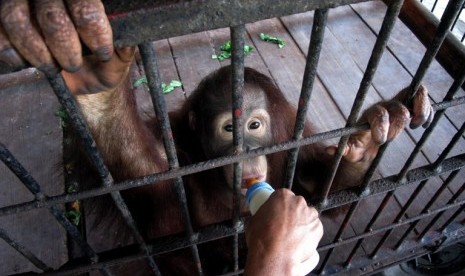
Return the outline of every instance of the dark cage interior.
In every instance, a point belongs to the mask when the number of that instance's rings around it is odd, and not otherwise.
[[[155,275],[179,251],[186,253],[193,268],[190,274],[208,274],[209,263],[218,262],[221,254],[229,257],[221,273],[225,275],[240,275],[244,270],[242,237],[247,216],[240,212],[240,178],[235,184],[233,219],[200,227],[193,225],[185,190],[189,189],[186,176],[196,173],[207,176],[212,169],[233,164],[235,175],[241,175],[241,162],[262,155],[280,156],[287,166],[281,173],[285,187],[291,187],[299,152],[306,146],[321,142],[336,144],[342,149],[348,144],[349,135],[369,128],[368,124],[357,123],[364,110],[375,103],[390,99],[405,87],[408,98],[413,98],[420,87],[427,87],[435,114],[430,127],[405,130],[394,140],[383,145],[358,186],[333,192],[331,186],[339,165],[344,162],[343,150],[335,150],[328,182],[321,183],[322,197],[307,198],[320,211],[325,231],[319,246],[320,262],[312,274],[374,274],[394,265],[427,255],[431,258],[449,246],[463,243],[465,238],[465,140],[465,92],[465,47],[449,30],[463,23],[464,0],[449,0],[439,21],[416,0],[367,1],[353,0],[309,1],[242,0],[231,1],[103,1],[113,29],[115,46],[137,46],[136,63],[132,65],[130,74],[139,113],[145,118],[157,114],[169,168],[159,173],[122,181],[110,173],[82,115],[60,75],[46,77],[34,68],[12,73],[4,63],[0,69],[0,113],[1,119],[0,164],[0,275],[37,273],[65,275],[91,272],[112,275],[135,273],[134,267],[150,267]],[[242,120],[233,120],[234,153],[184,165],[183,152],[176,152],[168,112],[179,109],[205,76],[231,63],[232,106],[240,109],[243,101],[244,67],[254,68],[271,80],[297,110],[295,122],[289,122],[293,135],[277,144],[251,149],[242,147],[243,134],[238,130]],[[122,195],[126,190],[172,179],[172,197],[179,202],[184,225],[181,234],[147,240],[134,221],[141,214],[129,212],[130,203]],[[80,144],[93,168],[85,168],[75,161],[74,144]],[[233,44],[231,59],[220,60],[212,58],[227,40]],[[110,211],[104,214],[93,209],[95,201],[100,199],[111,194]],[[281,38],[286,42],[283,48],[260,39],[261,32]],[[169,92],[163,90],[171,80],[179,80],[183,85]],[[310,119],[318,133],[307,135],[303,123]],[[117,223],[101,217],[124,221],[125,229],[116,228]],[[222,246],[215,251],[202,249],[210,243]],[[329,210],[343,206],[336,215],[326,216]],[[242,44],[252,46],[252,52],[244,54]],[[88,188],[87,181],[96,184]]]

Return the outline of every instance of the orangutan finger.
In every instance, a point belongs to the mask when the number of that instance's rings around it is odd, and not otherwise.
[[[114,49],[113,50],[112,29],[106,16],[103,4],[98,0],[66,0],[72,19],[82,40],[97,57],[98,60],[103,61],[108,61],[112,57]]]
[[[431,105],[430,107],[430,111],[427,121],[421,126],[424,128],[428,128],[431,124],[434,118],[435,112],[433,107]]]
[[[417,92],[413,101],[413,110],[412,119],[410,125],[411,128],[414,129],[424,124],[428,121],[431,111],[431,106],[428,95],[427,89],[422,85],[421,84]]]
[[[9,41],[2,26],[0,24],[0,61],[5,63],[9,66],[13,68],[17,69],[25,67],[25,62],[24,60],[13,47]]]
[[[69,17],[64,4],[61,0],[35,0],[36,5],[37,20],[48,47],[56,60],[65,71],[74,72],[79,70],[82,65],[82,55],[81,46],[78,35],[70,18]]]
[[[1,21],[6,32],[11,42],[19,53],[33,66],[49,74],[53,74],[58,72],[58,69],[47,47],[40,34],[33,25],[30,19],[30,12],[28,2],[27,0],[5,0],[1,2],[0,11]]]
[[[387,139],[389,130],[389,113],[385,108],[380,105],[376,105],[368,109],[366,114],[368,122],[369,122],[373,141],[377,144],[380,145],[385,143]]]
[[[387,136],[387,140],[390,141],[394,139],[404,130],[407,123],[410,119],[410,113],[408,109],[402,104],[394,101],[386,103],[384,107],[388,110],[389,114],[389,131]]]

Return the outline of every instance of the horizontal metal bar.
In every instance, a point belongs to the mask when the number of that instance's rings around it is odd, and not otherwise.
[[[426,218],[454,208],[460,207],[461,205],[465,204],[465,200],[464,200],[444,205],[427,213],[423,213],[388,225],[374,229],[368,232],[361,233],[342,240],[328,244],[320,246],[318,249],[319,253],[341,245],[351,243],[363,238],[365,238],[381,233],[391,230],[404,225],[412,223],[416,221],[422,220]]]
[[[148,243],[149,253],[152,255],[158,255],[171,252],[189,247],[196,244],[200,244],[219,239],[233,236],[236,233],[243,233],[245,228],[236,229],[234,226],[219,224],[204,228],[196,234],[194,239],[183,236],[175,236],[168,238],[161,238]],[[101,258],[99,262],[94,264],[89,264],[84,258],[76,259],[71,263],[63,266],[56,270],[45,273],[42,275],[72,275],[79,274],[99,269],[116,265],[121,265],[125,263],[141,259],[146,257],[145,252],[141,252],[140,247],[131,245],[124,247],[110,250],[99,254]],[[244,225],[244,220],[242,219],[240,225]]]
[[[54,271],[44,273],[44,275],[72,275],[87,272],[98,269],[119,265],[146,257],[137,247],[131,246],[115,249],[100,253],[100,262],[93,264],[89,264],[83,259],[74,259],[72,264],[66,265]],[[151,254],[158,255],[189,247],[193,244],[199,244],[235,235],[236,229],[233,227],[225,225],[215,225],[204,228],[196,234],[196,239],[190,240],[189,238],[176,236],[168,239],[160,239],[147,244]],[[458,207],[465,204],[465,200],[452,203],[433,210],[428,213],[415,216],[397,223],[378,228],[371,231],[360,234],[326,245],[320,246],[317,252],[322,252],[338,246],[356,241],[360,239],[369,237],[397,227],[417,221],[450,209]],[[455,238],[465,237],[464,227],[457,230],[445,233]],[[432,238],[415,243],[420,246],[424,246],[434,242],[442,237],[439,233]],[[242,233],[245,229],[241,228],[238,233]],[[402,250],[407,249],[404,246]]]

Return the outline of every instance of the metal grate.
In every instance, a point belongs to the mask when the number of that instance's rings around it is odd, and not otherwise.
[[[244,218],[240,216],[240,195],[241,161],[248,158],[289,150],[287,172],[287,187],[291,187],[299,147],[340,136],[339,149],[345,148],[350,134],[369,127],[356,124],[365,98],[390,36],[391,31],[400,12],[403,0],[395,0],[390,3],[358,91],[356,99],[345,128],[338,129],[302,138],[304,121],[310,99],[319,59],[329,8],[362,1],[289,1],[263,1],[236,1],[230,5],[213,1],[189,1],[176,4],[167,9],[157,8],[111,17],[116,46],[138,44],[145,69],[155,112],[162,124],[163,139],[169,162],[169,170],[148,176],[116,183],[106,167],[74,100],[60,75],[48,78],[60,102],[65,108],[75,129],[83,142],[85,150],[99,174],[103,185],[80,193],[49,196],[42,193],[40,186],[8,150],[4,145],[0,143],[0,158],[34,195],[35,200],[0,208],[0,216],[12,215],[38,208],[48,208],[55,218],[86,253],[87,258],[73,260],[67,265],[55,270],[49,267],[23,245],[9,237],[8,233],[0,229],[1,238],[47,275],[57,275],[81,273],[98,269],[103,275],[111,275],[109,267],[139,259],[145,259],[156,275],[161,275],[153,256],[183,248],[190,248],[199,275],[203,274],[202,264],[197,245],[212,240],[233,236],[234,274],[240,274],[238,241],[243,229]],[[465,182],[447,203],[432,211],[432,205],[465,165],[465,154],[447,158],[452,148],[464,136],[465,124],[455,134],[447,147],[433,164],[410,170],[411,165],[448,107],[465,104],[465,97],[453,97],[465,82],[465,67],[459,77],[455,80],[443,101],[433,106],[437,113],[431,126],[426,130],[399,174],[374,181],[370,180],[382,157],[387,144],[380,151],[364,180],[362,187],[329,194],[332,182],[342,157],[342,150],[337,152],[332,170],[333,176],[325,186],[325,197],[317,202],[310,202],[323,211],[347,204],[351,205],[332,243],[320,246],[318,250],[324,256],[316,274],[328,273],[328,268],[334,248],[356,241],[349,256],[337,272],[344,272],[359,268],[361,275],[381,255],[390,259],[390,264],[401,262],[436,250],[465,238],[464,221],[456,221],[456,217],[464,211],[465,200],[458,200],[465,189]],[[233,43],[233,92],[234,144],[237,154],[181,167],[178,162],[163,96],[155,52],[146,39],[154,40],[192,32],[207,30],[231,25],[231,36]],[[244,80],[244,24],[266,18],[316,9],[294,134],[292,141],[244,152],[242,148],[241,118],[234,110],[241,109]],[[173,178],[182,211],[186,236],[148,242],[142,238],[119,191],[151,184]],[[181,176],[227,165],[234,164],[235,215],[231,226],[213,225],[195,233],[192,225]],[[65,203],[94,197],[105,194],[110,194],[132,232],[137,244],[97,254],[83,238],[77,229],[56,206]],[[435,36],[410,84],[411,98],[418,87],[464,4],[464,0],[449,1]],[[362,233],[343,239],[343,234],[352,219],[360,201],[379,194],[386,195]],[[389,226],[373,229],[374,224],[384,210],[397,188],[422,181]],[[431,177],[451,173],[433,197],[425,206],[421,213],[408,219],[403,219],[405,213]],[[384,232],[383,237],[369,256],[355,257],[365,238]],[[383,245],[393,230],[403,225],[410,225],[393,250]],[[413,240],[407,238],[418,222],[432,216],[432,222]],[[439,229],[431,230],[434,222],[447,210],[459,208]],[[166,29],[148,28],[146,21],[156,25],[161,20],[165,20]],[[182,21],[189,17],[192,24],[179,24],[180,17],[174,16],[182,12]],[[226,9],[231,16],[225,16]]]

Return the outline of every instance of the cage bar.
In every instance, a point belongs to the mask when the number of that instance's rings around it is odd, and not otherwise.
[[[36,267],[40,269],[45,272],[49,271],[53,269],[47,265],[43,262],[41,260],[25,247],[16,241],[11,238],[4,230],[4,229],[0,228],[0,238],[4,240],[7,244],[13,248],[22,255],[30,262]]]
[[[434,225],[437,220],[438,219],[442,216],[444,212],[440,212],[434,217],[428,225],[424,228],[422,232],[418,235],[417,240],[420,240],[424,238],[426,234]],[[461,187],[452,197],[447,203],[448,204],[450,204],[455,203],[465,190],[465,182]]]
[[[309,46],[301,91],[294,129],[293,139],[297,140],[301,139],[303,134],[307,112],[310,101],[313,88],[313,84],[317,73],[317,68],[325,32],[327,21],[328,9],[320,9],[315,11],[310,41]],[[288,154],[288,158],[286,172],[284,187],[291,189],[292,187],[299,151],[299,147],[290,150]]]
[[[0,143],[0,158],[3,162],[17,177],[35,197],[36,199],[40,201],[48,197],[42,192],[39,184],[20,163],[2,143]],[[98,256],[88,243],[84,240],[76,226],[72,223],[71,223],[62,210],[55,206],[50,206],[49,211],[70,236],[84,252],[89,257],[92,262],[98,262]],[[99,271],[104,275],[111,275],[111,271],[105,270]],[[29,255],[25,255],[26,259]]]
[[[453,172],[452,172],[433,196],[424,207],[420,213],[427,213],[433,204],[438,198],[442,193],[454,179],[457,175],[459,171],[458,170]],[[401,246],[403,242],[407,237],[415,228],[419,221],[415,221],[417,222],[412,223],[402,236],[398,241],[395,246],[394,248],[397,249]]]
[[[396,223],[402,220],[408,209],[417,197],[420,192],[421,192],[428,181],[428,179],[420,182],[420,183],[416,188],[403,207],[399,212],[393,222],[394,223]],[[394,230],[392,229],[393,230],[388,230],[383,236],[373,251],[370,255],[371,258],[375,258],[379,250],[388,238],[392,232]]]
[[[239,154],[243,152],[244,133],[243,120],[243,113],[244,109],[243,104],[244,76],[244,41],[245,25],[239,25],[230,28],[230,32],[232,44],[232,104],[233,132],[233,145],[235,153]],[[233,177],[233,207],[234,205],[233,224],[236,232],[233,238],[233,259],[234,257],[233,269],[236,273],[239,269],[239,227],[240,229],[241,197],[242,169],[242,162],[235,162],[233,165],[234,170]]]
[[[458,0],[456,1],[449,1],[449,2],[439,24],[434,37],[432,41],[429,45],[415,74],[409,87],[410,91],[409,98],[405,104],[410,105],[429,67],[440,48],[443,42],[446,37],[451,24],[457,13],[456,5],[462,6],[465,1],[463,0]],[[380,162],[383,157],[386,150],[389,145],[389,141],[381,146],[372,164],[366,174],[361,189],[361,193],[369,193],[367,186]]]
[[[435,57],[439,51],[440,48],[449,31],[450,26],[462,7],[465,2],[464,0],[449,1],[437,29],[436,33],[427,50],[414,76],[410,85],[411,92],[410,97],[411,101],[415,95],[415,94],[419,87],[421,82],[425,75],[427,70]]]
[[[101,177],[103,186],[106,188],[112,187],[114,182],[110,173],[105,165],[87,126],[80,111],[77,107],[77,104],[66,85],[63,78],[60,74],[53,76],[47,76],[48,80],[58,99],[61,104],[65,109],[75,129],[83,143],[85,151]],[[126,223],[131,230],[134,237],[141,246],[141,249],[147,251],[145,242],[139,232],[132,216],[120,193],[117,191],[111,193],[114,202],[121,213]],[[152,268],[157,269],[152,258],[148,256],[148,261]]]
[[[162,92],[162,83],[157,64],[156,55],[150,42],[147,42],[139,45],[139,48],[147,79],[150,93],[156,116],[159,122],[161,122],[161,128],[164,146],[166,153],[170,169],[177,169],[179,166],[171,128],[164,98]],[[192,224],[187,204],[187,199],[182,179],[180,176],[174,179],[174,184],[182,213],[182,217],[187,234],[191,240],[195,240],[195,235]],[[198,275],[203,275],[198,249],[195,244],[190,248],[197,268]],[[155,262],[152,260],[152,265],[156,266]],[[158,268],[156,270],[159,274]]]
[[[453,148],[460,140],[465,132],[465,122],[464,122],[461,127],[456,133],[447,146],[443,151],[441,154],[434,163],[433,166],[434,169],[439,170],[443,161],[450,153]]]
[[[382,56],[393,28],[402,6],[403,0],[394,0],[388,6],[388,8],[371,55],[367,67],[365,71],[358,91],[348,119],[345,127],[349,127],[355,125],[358,118],[373,78]],[[331,175],[324,187],[323,198],[320,204],[324,206],[327,204],[327,198],[338,169],[345,148],[349,139],[349,136],[344,136],[340,139],[331,169]]]

